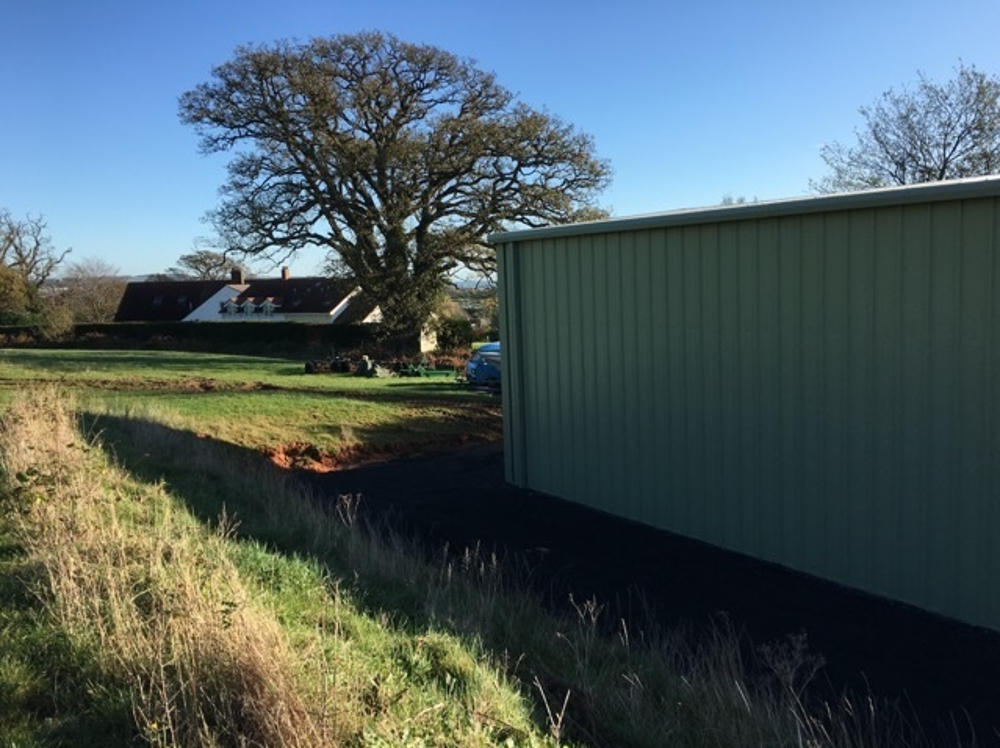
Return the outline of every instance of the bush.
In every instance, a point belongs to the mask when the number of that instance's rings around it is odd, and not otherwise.
[[[335,353],[364,352],[379,358],[383,351],[398,355],[415,352],[420,348],[417,338],[395,339],[382,337],[377,325],[340,325],[281,322],[197,323],[181,322],[82,324],[68,325],[64,314],[54,313],[24,321],[17,325],[0,326],[0,344],[7,345],[86,348],[138,348],[280,356],[307,353],[325,355]]]
[[[469,320],[455,317],[445,317],[436,321],[435,330],[437,337],[437,348],[441,351],[451,351],[462,348],[468,348],[475,338],[475,332],[472,324]]]
[[[73,323],[73,312],[67,307],[60,304],[46,304],[43,309],[38,324],[39,332],[43,340],[50,341],[61,340],[72,336],[74,328]]]
[[[444,369],[463,370],[471,354],[471,350],[466,347],[461,349],[456,349],[444,354],[439,354],[432,357],[430,361],[434,369]]]
[[[23,324],[31,315],[30,311],[36,300],[32,290],[22,274],[0,263],[0,324]]]

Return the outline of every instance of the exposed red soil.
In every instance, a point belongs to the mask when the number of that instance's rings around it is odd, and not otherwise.
[[[275,447],[265,447],[261,449],[275,465],[286,469],[307,470],[311,472],[325,473],[337,469],[342,465],[337,456],[331,453],[321,451],[317,446],[306,442],[297,441]]]
[[[332,452],[322,450],[314,444],[302,441],[295,441],[273,447],[267,447],[260,449],[271,462],[281,468],[316,473],[326,473],[399,459],[434,455],[467,445],[488,443],[499,441],[499,434],[479,433],[474,432],[449,435],[435,435],[432,439],[383,444],[357,443],[345,445]]]

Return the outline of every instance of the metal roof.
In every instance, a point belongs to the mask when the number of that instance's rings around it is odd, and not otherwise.
[[[531,229],[525,229],[491,234],[487,240],[491,244],[601,233],[785,216],[789,215],[868,208],[992,196],[1000,196],[1000,175],[986,176],[827,195],[794,198],[760,202],[679,210]]]

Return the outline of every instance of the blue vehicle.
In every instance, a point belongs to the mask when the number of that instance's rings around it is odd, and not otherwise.
[[[491,342],[483,345],[475,352],[466,365],[466,378],[469,383],[478,386],[500,387],[501,361],[500,342]]]

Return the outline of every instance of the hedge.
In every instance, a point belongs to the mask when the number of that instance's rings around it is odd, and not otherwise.
[[[0,326],[0,346],[91,348],[151,348],[227,352],[279,353],[293,351],[347,351],[377,349],[403,353],[420,349],[417,339],[387,341],[380,339],[378,325],[343,325],[282,322],[197,323],[183,322],[158,322],[150,323],[77,324],[70,335],[54,340],[46,340],[37,327],[25,326]]]

